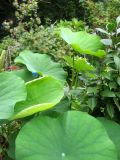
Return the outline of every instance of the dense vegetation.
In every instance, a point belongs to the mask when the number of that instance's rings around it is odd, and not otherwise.
[[[0,2],[1,29],[0,54],[0,160],[94,160],[120,160],[120,69],[120,0],[97,1],[87,0],[58,0],[50,1],[25,0],[21,1],[15,0],[11,1],[5,0]],[[6,4],[6,10],[3,9]]]

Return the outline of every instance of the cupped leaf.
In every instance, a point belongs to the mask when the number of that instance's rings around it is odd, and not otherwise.
[[[63,89],[60,82],[52,77],[42,77],[26,83],[27,93],[27,99],[24,101],[20,102],[15,105],[14,112],[15,112],[11,119],[13,119],[22,118],[33,114],[41,111],[46,110],[56,105],[60,101],[64,94]]]
[[[81,57],[76,57],[75,56],[74,61],[73,63],[73,58],[72,58],[69,56],[65,56],[64,58],[68,65],[73,68],[74,65],[74,70],[75,68],[77,72],[86,71],[91,71],[96,69],[89,63],[88,63],[86,59]]]
[[[31,72],[24,68],[23,69],[11,71],[10,73],[16,75],[21,78],[26,82],[30,81],[36,78],[32,75],[32,73]]]
[[[2,72],[4,73],[0,73],[0,119],[7,119],[12,115],[14,111],[14,107],[17,102],[25,100],[27,95],[26,88],[23,80],[20,78],[7,72]]]
[[[114,143],[116,146],[118,153],[118,160],[120,160],[120,125],[115,122],[114,122],[110,120],[108,120],[104,118],[98,118],[105,128],[110,138]]]
[[[105,56],[106,54],[104,50],[103,51],[104,47],[104,46],[100,40],[101,40],[99,36],[90,34],[84,31],[77,32],[73,32],[69,29],[67,28],[65,28],[61,29],[61,37],[69,44],[74,48],[72,49],[74,49],[81,54],[87,54],[99,57],[101,58]]]
[[[33,119],[25,125],[24,126],[20,132],[17,138],[16,143],[16,160],[72,160],[117,160],[117,154],[115,146],[109,138],[104,128],[97,119],[94,118],[85,113],[81,112],[71,111],[63,114],[59,117],[56,119],[51,118],[47,117],[37,117]]]
[[[21,52],[19,56],[15,59],[15,63],[20,63],[26,65],[27,69],[31,72],[36,72],[41,76],[52,76],[57,79],[64,83],[66,79],[66,73],[63,69],[59,63],[53,62],[49,56],[45,54],[42,54],[34,53],[28,50],[23,50],[25,51]]]

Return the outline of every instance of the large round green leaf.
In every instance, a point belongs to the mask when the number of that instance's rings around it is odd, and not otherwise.
[[[3,72],[5,73],[0,73],[0,119],[8,119],[14,112],[14,107],[16,103],[17,102],[25,100],[27,95],[25,85],[23,80],[15,75],[13,75],[7,72]]]
[[[71,160],[117,160],[117,155],[115,147],[111,140],[109,138],[104,128],[98,120],[92,117],[85,113],[81,112],[77,112],[71,111],[72,112],[67,112],[62,115],[56,119],[54,119],[47,117],[38,117],[29,122],[23,127],[18,136],[16,142],[16,160]]]
[[[104,47],[104,46],[100,40],[101,40],[99,36],[90,34],[84,31],[77,32],[73,32],[69,29],[68,28],[65,28],[61,29],[61,37],[69,44],[78,52],[82,54],[87,54],[99,57],[102,57],[106,55],[104,49],[103,51]]]
[[[63,88],[60,82],[52,77],[42,77],[26,83],[27,93],[27,97],[25,101],[17,103],[15,106],[14,111],[15,112],[13,117],[11,118],[14,119],[21,118],[34,114],[34,113],[42,111],[50,108],[56,105],[60,101],[64,94]]]
[[[20,54],[15,60],[16,63],[20,63],[26,65],[27,69],[32,72],[36,72],[40,74],[42,76],[52,76],[57,79],[64,83],[66,78],[66,73],[63,69],[59,63],[57,63],[53,62],[49,56],[45,54],[32,53],[31,51],[26,50],[20,53]]]
[[[110,120],[108,120],[104,118],[99,118],[100,122],[102,123],[106,130],[109,136],[116,146],[118,153],[118,160],[120,160],[120,125]]]

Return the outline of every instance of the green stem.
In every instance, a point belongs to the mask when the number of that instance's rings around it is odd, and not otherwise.
[[[73,63],[72,74],[72,78],[71,87],[71,89],[74,84],[74,80],[75,76],[74,78],[75,71],[74,66],[74,54],[73,57]]]
[[[79,73],[77,71],[75,81],[75,88],[77,88],[78,84],[78,75]]]

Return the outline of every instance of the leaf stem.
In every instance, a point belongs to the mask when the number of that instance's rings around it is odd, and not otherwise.
[[[74,65],[74,53],[73,55],[73,63],[72,74],[72,78],[71,87],[71,89],[74,84],[74,81],[75,77],[74,76],[75,72]]]
[[[78,75],[79,73],[77,71],[75,81],[75,88],[77,88],[78,84]]]

